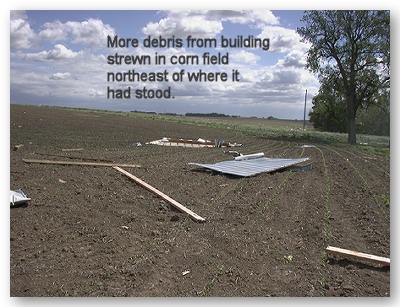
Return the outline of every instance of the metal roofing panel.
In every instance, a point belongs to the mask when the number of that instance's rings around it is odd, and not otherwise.
[[[261,158],[256,158],[244,160],[234,160],[224,161],[213,164],[187,163],[191,165],[195,165],[228,174],[247,177],[255,175],[264,172],[269,172],[284,168],[309,160],[309,157],[305,158],[292,159],[282,158],[275,158],[259,157]]]

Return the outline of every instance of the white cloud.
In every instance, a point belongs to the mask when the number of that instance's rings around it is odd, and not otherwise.
[[[273,15],[271,11],[263,10],[248,11],[248,10],[237,11],[223,10],[199,11],[182,11],[167,11],[167,16],[158,22],[149,22],[142,30],[142,32],[147,35],[157,35],[169,36],[174,35],[177,37],[185,37],[189,35],[196,37],[214,37],[223,30],[223,22],[228,22],[240,24],[247,24],[252,25],[257,28],[261,28],[267,25],[275,25],[279,23],[278,19]]]
[[[36,53],[26,53],[18,52],[10,55],[13,57],[21,59],[37,61],[39,61],[56,60],[54,61],[70,59],[81,56],[83,55],[83,51],[77,52],[75,52],[61,44],[54,45],[54,49],[47,51],[43,51]]]
[[[71,41],[73,43],[81,43],[86,45],[90,47],[105,47],[107,35],[113,36],[115,33],[113,28],[109,25],[102,22],[102,20],[89,18],[88,20],[81,22],[69,21],[62,25],[64,26],[67,32],[71,33],[73,37]]]
[[[22,49],[32,48],[33,44],[33,41],[38,42],[41,40],[46,41],[51,41],[55,42],[60,41],[65,41],[69,39],[69,42],[73,44],[82,44],[91,48],[96,47],[106,47],[105,44],[107,35],[111,36],[115,35],[115,30],[109,24],[105,24],[99,19],[90,18],[82,22],[74,21],[70,21],[63,23],[59,21],[47,22],[43,25],[41,30],[37,33],[31,28],[29,21],[24,11],[11,11],[10,26],[10,38],[11,48]]]
[[[246,24],[252,24],[259,28],[261,28],[267,25],[279,25],[279,19],[275,16],[274,16],[272,12],[268,10],[254,10],[248,11],[250,10],[232,11],[227,10],[225,11],[208,11],[208,15],[212,16],[214,14],[219,16],[222,21],[229,21],[233,23]]]
[[[67,72],[68,73],[56,72],[58,73],[54,73],[50,78],[50,79],[55,80],[65,80],[70,78],[71,76],[71,74]]]
[[[32,45],[32,41],[35,36],[34,32],[31,28],[26,15],[23,11],[10,11],[10,47],[12,48],[29,49]]]
[[[53,22],[48,22],[43,25],[44,29],[39,32],[38,37],[47,40],[56,41],[65,40],[67,37],[67,33],[65,30],[64,24],[63,24],[59,21],[55,21]]]
[[[180,11],[176,12],[170,12],[168,17],[162,19],[156,23],[150,22],[141,30],[145,35],[157,36],[161,35],[165,37],[174,35],[177,37],[185,37],[189,35],[196,37],[213,37],[223,29],[221,21],[215,20],[208,20],[205,15],[199,14],[194,16],[193,13],[186,11]]]
[[[256,55],[255,54],[244,50],[239,50],[241,51],[236,51],[229,53],[229,59],[235,62],[247,64],[256,64],[260,57]]]
[[[282,59],[278,60],[278,65],[280,65],[287,68],[305,68],[306,60],[306,52],[301,50],[292,50]]]
[[[307,44],[300,42],[300,37],[295,30],[281,27],[279,26],[266,26],[258,37],[263,38],[270,38],[270,47],[269,51],[274,52],[289,52],[295,49],[299,50],[303,50],[308,49]]]

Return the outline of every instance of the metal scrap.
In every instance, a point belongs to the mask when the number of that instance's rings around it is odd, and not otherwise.
[[[18,189],[16,190],[10,190],[10,206],[12,206],[21,205],[26,203],[29,201],[31,201],[31,198],[27,197],[27,196],[22,190]]]
[[[223,140],[217,139],[213,141],[207,140],[200,138],[196,139],[198,140],[186,139],[187,140],[180,138],[181,139],[176,139],[164,137],[161,139],[145,143],[150,144],[164,146],[174,146],[183,147],[204,148],[202,147],[208,148],[233,147],[242,146],[242,144],[232,143],[227,142]]]
[[[190,165],[194,165],[210,169],[219,172],[227,174],[246,177],[253,176],[260,173],[265,172],[270,172],[275,171],[280,169],[284,169],[289,167],[306,161],[310,159],[309,157],[303,158],[294,159],[286,158],[269,158],[264,156],[264,153],[258,153],[254,154],[248,155],[243,155],[237,156],[234,160],[224,161],[212,164],[192,163],[187,163]]]

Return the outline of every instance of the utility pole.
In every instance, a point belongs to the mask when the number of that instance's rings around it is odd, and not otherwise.
[[[303,127],[303,131],[305,130],[306,114],[306,104],[307,94],[307,90],[306,88],[305,95],[305,99],[304,108],[304,112]]]

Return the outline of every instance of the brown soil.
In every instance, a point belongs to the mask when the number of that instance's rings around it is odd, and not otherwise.
[[[296,148],[304,142],[251,137],[229,129],[225,130],[116,115],[41,107],[10,105],[10,189],[21,189],[32,199],[29,204],[10,208],[10,296],[66,296],[197,297],[338,296],[390,296],[390,269],[374,263],[326,254],[325,247],[333,246],[390,258],[390,209],[387,203],[390,195],[390,160],[388,156],[354,147],[316,144],[316,148]],[[223,152],[227,148],[186,148],[151,145],[133,146],[137,141],[143,143],[165,137],[190,139],[222,139],[243,144],[238,150],[244,154],[263,152],[270,157],[312,157],[313,170],[305,172],[283,171],[242,178],[217,173],[190,165],[189,162],[212,163],[233,158]],[[199,223],[110,167],[74,166],[24,163],[22,158],[79,161],[114,162],[140,164],[141,168],[123,168],[206,219],[206,223]],[[83,148],[77,152],[61,150]]]

